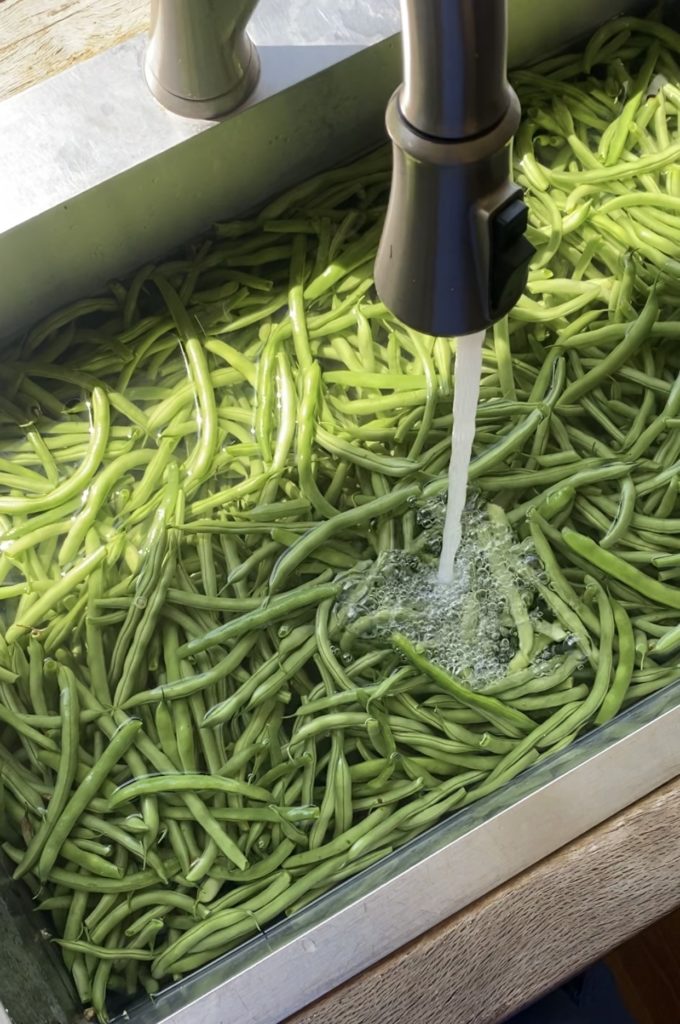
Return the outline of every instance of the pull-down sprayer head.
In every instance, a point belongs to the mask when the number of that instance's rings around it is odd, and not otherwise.
[[[392,189],[375,267],[376,286],[381,299],[406,324],[431,335],[464,335],[481,330],[503,317],[518,300],[525,285],[533,248],[524,236],[528,217],[521,190],[511,179],[511,140],[521,120],[519,103],[506,78],[507,24],[506,0],[401,0],[404,82],[388,103],[386,122],[393,145]]]

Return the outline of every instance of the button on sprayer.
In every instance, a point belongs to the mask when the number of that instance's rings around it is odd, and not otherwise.
[[[430,335],[459,336],[481,331],[503,317],[521,297],[534,249],[524,236],[528,215],[520,188],[513,183],[511,172],[511,141],[520,121],[520,103],[507,81],[507,0],[401,0],[404,82],[390,100],[385,123],[393,144],[392,189],[375,267],[376,286],[381,299],[405,324]]]

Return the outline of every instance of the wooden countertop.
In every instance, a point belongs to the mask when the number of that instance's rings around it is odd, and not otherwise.
[[[285,1024],[411,1024],[415,1021],[440,1021],[444,1024],[496,1024],[566,980],[642,929],[680,905],[680,780],[665,786],[457,914],[289,1020]]]
[[[5,98],[127,39],[146,30],[148,24],[149,0],[54,0],[0,0],[0,100]]]
[[[449,1024],[495,1024],[680,905],[680,778],[647,797],[463,911],[291,1019],[290,1024],[411,1024],[415,1019],[440,1020]],[[149,0],[6,0],[0,0],[0,100],[146,29]]]

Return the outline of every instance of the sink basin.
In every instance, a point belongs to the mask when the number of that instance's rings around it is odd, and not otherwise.
[[[345,0],[321,0],[310,13],[308,3],[262,0],[251,32],[262,57],[262,80],[245,108],[218,123],[183,121],[159,107],[146,91],[141,68],[145,40],[138,38],[0,105],[0,338],[8,347],[41,314],[90,292],[206,230],[213,221],[242,216],[279,192],[314,173],[353,158],[384,142],[384,107],[400,76],[397,0],[366,4]],[[133,1004],[126,1016],[139,1024],[218,1022],[235,1017],[243,1024],[276,1023],[680,773],[680,687],[659,693],[379,863],[251,942],[154,998]],[[0,962],[12,953],[17,968],[0,974],[0,1023],[6,1010],[15,1024],[72,1020],[74,999],[49,946],[30,917],[22,891],[0,877]],[[616,0],[577,0],[548,7],[542,0],[511,0],[511,66],[519,66],[563,48],[602,21],[635,5]]]

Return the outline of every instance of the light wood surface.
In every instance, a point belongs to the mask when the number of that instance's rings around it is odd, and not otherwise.
[[[289,1021],[293,1024],[405,1024],[435,1020],[443,1024],[495,1024],[680,904],[680,778],[459,914]],[[0,100],[146,29],[149,0],[0,0]]]
[[[294,1017],[286,1024],[430,1024],[496,1024],[598,959],[615,946],[680,905],[680,784],[673,782],[503,886]],[[667,1016],[667,1024],[680,1018]]]
[[[149,0],[0,0],[0,100],[36,83],[145,30],[148,23]]]

